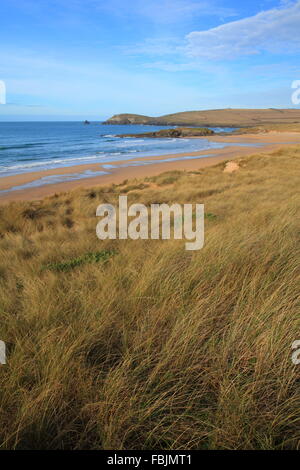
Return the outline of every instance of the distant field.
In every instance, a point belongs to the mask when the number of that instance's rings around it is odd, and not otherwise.
[[[145,124],[168,125],[184,125],[211,127],[237,127],[256,126],[264,124],[292,124],[296,123],[300,124],[300,109],[219,109],[221,110],[194,111],[184,112],[157,117],[150,117],[141,115],[129,114],[122,114],[116,115],[106,121],[107,124]]]
[[[0,367],[0,448],[8,449],[300,449],[300,420],[299,367],[291,363],[291,344],[300,338],[299,295],[299,188],[300,150],[300,146],[280,150],[268,155],[257,155],[237,159],[238,170],[230,174],[224,173],[225,163],[193,172],[171,172],[150,178],[56,195],[40,202],[13,203],[0,207],[0,338],[8,344],[8,365]],[[99,241],[96,236],[96,208],[102,202],[117,203],[119,193],[127,194],[131,203],[205,203],[205,247],[197,252],[185,252],[183,241]]]
[[[246,127],[242,129],[238,129],[233,132],[233,134],[256,134],[272,132],[294,132],[299,133],[300,131],[300,123],[284,123],[279,124],[273,123],[275,124],[263,124],[258,126],[252,127]]]

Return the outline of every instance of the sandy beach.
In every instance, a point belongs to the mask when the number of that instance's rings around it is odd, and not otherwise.
[[[258,153],[267,153],[286,145],[300,144],[300,133],[294,133],[268,132],[270,133],[229,136],[216,136],[205,138],[211,141],[232,144],[222,149],[213,149],[194,152],[154,156],[115,162],[105,162],[104,167],[101,163],[89,164],[84,164],[42,171],[14,175],[0,178],[0,199],[0,203],[21,200],[34,200],[76,188],[84,188],[121,182],[127,179],[141,178],[147,176],[154,176],[167,171],[182,170],[190,171],[214,165],[222,161],[231,160],[243,156]],[[48,176],[78,174],[88,171],[93,172],[106,172],[106,174],[99,175],[81,179],[10,191],[9,189],[35,182],[44,177]],[[106,168],[111,164],[113,168]],[[183,159],[187,157],[193,157],[190,159]],[[249,143],[249,147],[244,146]]]

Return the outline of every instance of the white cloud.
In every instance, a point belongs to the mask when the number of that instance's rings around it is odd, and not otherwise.
[[[183,20],[196,15],[203,16],[216,16],[226,18],[224,17],[236,16],[236,12],[231,8],[218,6],[218,5],[215,1],[203,0],[199,1],[187,0],[138,0],[138,8],[141,14],[158,23],[167,23],[182,22]]]
[[[252,17],[228,23],[205,31],[199,31],[191,32],[187,37],[188,44],[186,50],[188,55],[194,57],[200,57],[212,59],[224,59],[233,58],[244,55],[253,55],[263,52],[287,54],[300,51],[300,1],[286,4],[283,7],[261,12]]]
[[[143,70],[125,70],[118,65],[88,60],[56,59],[45,54],[39,55],[33,51],[19,51],[12,49],[6,51],[0,47],[0,55],[3,59],[2,76],[6,83],[9,106],[0,106],[0,119],[4,120],[4,115],[28,115],[55,114],[76,115],[79,109],[88,117],[90,113],[108,117],[113,114],[124,112],[133,112],[151,114],[164,114],[165,110],[172,112],[185,108],[186,103],[190,103],[189,108],[200,93],[197,87],[171,81],[166,77],[156,77]]]
[[[157,24],[169,24],[181,23],[197,16],[214,16],[225,18],[236,16],[236,12],[233,8],[221,6],[219,0],[130,0],[130,3],[123,0],[111,0],[107,2],[100,0],[88,0],[90,4],[103,11],[107,11],[118,16],[122,15],[130,17],[134,16],[138,16]]]
[[[144,54],[152,56],[163,56],[177,54],[183,51],[182,41],[174,37],[160,37],[158,38],[147,38],[143,41],[134,45],[130,46],[119,46],[118,49],[122,50],[125,54],[129,55]]]
[[[201,73],[201,76],[213,75],[216,77],[224,77],[227,73],[227,69],[224,65],[217,63],[198,62],[193,60],[192,62],[179,63],[163,61],[150,62],[142,64],[145,69],[160,70],[167,72],[185,72],[196,71]]]

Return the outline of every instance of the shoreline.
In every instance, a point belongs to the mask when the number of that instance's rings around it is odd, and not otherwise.
[[[139,158],[109,162],[77,165],[60,168],[0,177],[0,191],[8,191],[0,194],[0,205],[12,201],[37,200],[57,193],[69,191],[76,188],[87,188],[99,185],[108,185],[114,183],[118,184],[126,180],[158,175],[167,171],[182,170],[192,171],[214,165],[223,161],[257,153],[269,153],[281,147],[300,144],[300,133],[289,133],[271,132],[264,134],[253,134],[229,136],[220,136],[202,137],[210,141],[230,144],[234,144],[221,149],[212,149],[193,152],[172,154]],[[21,186],[25,184],[32,183],[44,177],[49,176],[73,174],[79,174],[88,171],[95,172],[107,172],[107,174],[92,176],[75,180],[54,183],[23,189],[9,191],[12,187]],[[105,165],[113,165],[114,168],[106,169]],[[263,147],[252,147],[256,144]],[[138,166],[130,166],[135,163]],[[165,162],[166,158],[171,161]]]

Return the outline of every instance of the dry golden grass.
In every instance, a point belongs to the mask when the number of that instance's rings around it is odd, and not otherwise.
[[[300,131],[300,123],[294,122],[289,122],[291,123],[286,123],[263,124],[252,127],[248,127],[234,131],[233,134],[256,134],[272,132],[286,132],[299,133]]]
[[[299,288],[299,192],[300,146],[278,151],[269,155],[257,155],[239,159],[240,170],[231,174],[223,173],[224,164],[194,172],[173,172],[143,181],[128,181],[124,185],[73,191],[33,203],[16,203],[1,207],[0,237],[0,338],[9,344],[8,366],[0,366],[0,440],[2,449],[300,449],[300,420],[299,367],[292,365],[291,344],[300,337]],[[99,241],[96,236],[96,207],[103,202],[116,202],[121,191],[127,192],[130,202],[183,202],[204,203],[206,215],[206,246],[199,252],[185,252],[184,241]],[[70,260],[85,259],[87,254],[101,251],[113,253],[106,261],[69,264]],[[61,262],[71,268],[63,272],[54,268]]]

